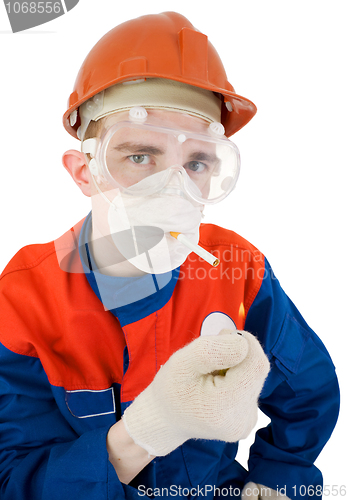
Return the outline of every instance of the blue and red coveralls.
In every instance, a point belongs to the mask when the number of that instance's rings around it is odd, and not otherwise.
[[[204,491],[208,500],[214,497],[212,486],[223,488],[233,487],[235,494],[249,480],[274,488],[287,486],[287,495],[292,499],[293,487],[322,485],[322,475],[313,463],[331,434],[337,419],[339,403],[339,392],[334,366],[322,342],[308,326],[280,286],[264,256],[253,246],[235,233],[210,224],[201,225],[201,244],[221,259],[221,265],[214,269],[193,254],[161,284],[159,277],[146,276],[156,284],[152,292],[132,302],[117,300],[130,290],[122,281],[114,310],[101,303],[95,272],[88,271],[89,258],[82,237],[91,221],[88,216],[81,232],[82,221],[55,242],[25,247],[18,252],[1,274],[0,285],[0,499],[5,500],[73,500],[138,499],[146,490],[159,495],[161,488],[180,487]],[[121,416],[125,408],[152,380],[156,372],[175,351],[199,336],[204,322],[213,312],[225,316],[240,329],[245,329],[258,337],[270,360],[272,368],[261,395],[259,408],[272,419],[269,426],[258,431],[250,452],[249,471],[245,471],[235,460],[238,444],[214,441],[190,440],[167,456],[155,458],[128,486],[121,483],[108,459],[106,437],[108,430]],[[118,278],[107,277],[107,286],[120,288]]]

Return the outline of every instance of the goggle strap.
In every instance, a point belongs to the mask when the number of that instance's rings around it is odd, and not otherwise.
[[[90,154],[93,157],[95,157],[99,142],[100,141],[96,138],[89,138],[82,142],[81,147],[81,151],[86,154]]]

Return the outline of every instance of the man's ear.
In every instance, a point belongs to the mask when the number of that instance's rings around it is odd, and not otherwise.
[[[90,197],[92,193],[91,190],[91,178],[89,170],[84,153],[80,152],[76,150],[69,150],[63,154],[62,161],[63,165],[69,173],[84,195]]]

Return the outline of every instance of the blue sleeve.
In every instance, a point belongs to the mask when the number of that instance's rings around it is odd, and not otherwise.
[[[274,489],[285,488],[288,498],[295,498],[294,494],[302,486],[302,492],[309,491],[308,495],[300,496],[304,499],[313,498],[312,490],[307,487],[312,486],[319,492],[323,482],[321,472],[315,467],[314,462],[332,433],[337,420],[339,408],[339,389],[334,366],[328,353],[320,339],[308,326],[290,299],[286,296],[267,261],[265,261],[265,269],[263,281],[258,294],[247,315],[245,329],[257,336],[270,360],[271,369],[260,397],[260,408],[271,420],[270,424],[257,432],[255,442],[250,450],[248,481],[259,483]],[[322,498],[319,494],[314,498]]]
[[[109,429],[104,427],[91,430],[79,436],[71,427],[61,413],[52,395],[52,391],[39,359],[17,354],[0,345],[0,500],[60,500],[64,499],[87,500],[117,500],[138,498],[137,490],[120,482],[113,467],[109,461],[106,446],[106,436]]]

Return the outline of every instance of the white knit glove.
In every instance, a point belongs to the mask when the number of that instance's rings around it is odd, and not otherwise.
[[[194,438],[234,442],[247,437],[257,421],[257,404],[259,395],[269,370],[269,362],[257,339],[249,333],[228,330],[224,330],[217,336],[208,336],[200,337],[176,352],[169,359],[160,369],[151,383],[134,401],[125,411],[122,418],[127,432],[137,444],[144,448],[150,455],[163,456],[175,449],[187,440]],[[228,369],[226,373],[217,371]]]
[[[249,482],[244,486],[242,493],[242,500],[291,500],[287,496],[280,493],[281,490],[277,491],[260,484],[252,483],[254,482]]]

